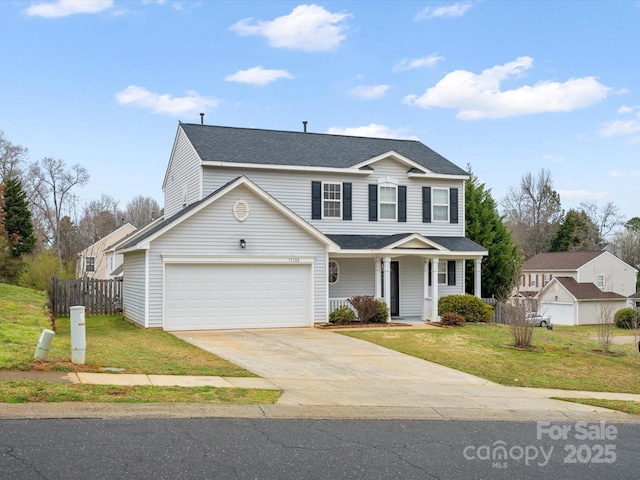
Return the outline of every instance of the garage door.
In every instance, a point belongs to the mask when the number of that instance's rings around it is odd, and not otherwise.
[[[307,264],[166,264],[165,269],[164,330],[223,329],[312,326],[311,265]]]
[[[539,311],[551,317],[551,323],[555,325],[574,325],[574,304],[548,303],[542,303],[540,307]]]

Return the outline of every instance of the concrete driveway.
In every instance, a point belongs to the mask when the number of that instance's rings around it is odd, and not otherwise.
[[[285,392],[278,401],[279,405],[324,406],[396,407],[445,409],[451,412],[454,408],[464,413],[460,417],[468,417],[468,410],[482,410],[484,418],[493,411],[499,419],[499,412],[522,412],[523,418],[564,419],[575,418],[575,414],[611,411],[588,406],[551,400],[535,390],[501,386],[478,377],[406,355],[361,340],[314,328],[290,328],[286,329],[263,329],[174,332],[177,337],[228,360],[264,378]]]

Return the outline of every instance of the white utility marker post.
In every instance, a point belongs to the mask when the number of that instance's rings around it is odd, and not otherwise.
[[[38,342],[34,357],[37,360],[46,360],[52,341],[55,335],[54,331],[45,328],[42,332]]]
[[[71,342],[71,361],[75,364],[84,364],[85,362],[86,339],[85,324],[85,306],[70,306],[71,318],[70,317]]]

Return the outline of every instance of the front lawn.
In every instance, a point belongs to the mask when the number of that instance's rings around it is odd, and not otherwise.
[[[590,328],[581,331],[582,327],[556,327],[552,330],[536,327],[533,338],[533,350],[523,350],[512,347],[513,341],[508,326],[493,324],[468,324],[464,327],[417,330],[382,330],[340,331],[341,334],[363,339],[419,358],[431,361],[505,385],[515,386],[609,392],[640,393],[640,357],[634,345],[612,345],[613,354],[598,353],[597,331]]]

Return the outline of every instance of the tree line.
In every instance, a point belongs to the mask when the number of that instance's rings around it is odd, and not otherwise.
[[[63,160],[46,157],[38,161],[30,161],[27,148],[11,143],[0,130],[0,281],[41,289],[45,289],[51,275],[55,274],[63,278],[75,278],[77,254],[127,222],[141,229],[163,213],[155,199],[138,195],[121,208],[118,201],[105,193],[99,198],[82,204],[76,192],[89,182],[89,172],[79,164],[68,166]]]

